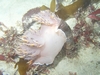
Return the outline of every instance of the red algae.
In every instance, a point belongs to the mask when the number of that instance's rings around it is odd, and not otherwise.
[[[97,9],[97,10],[91,13],[91,15],[90,13],[88,17],[94,20],[99,20],[100,22],[100,17],[96,15],[100,15],[100,9]]]
[[[1,61],[5,61],[5,56],[4,55],[0,55],[0,61],[3,60]]]

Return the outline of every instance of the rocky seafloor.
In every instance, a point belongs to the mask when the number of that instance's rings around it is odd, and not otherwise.
[[[36,73],[30,74],[35,70],[30,70],[28,74],[29,75],[100,75],[100,50],[99,45],[93,45],[95,44],[94,42],[89,44],[85,42],[79,40],[77,43],[79,43],[79,49],[75,52],[78,54],[71,53],[73,54],[68,56],[64,53],[66,52],[61,51],[56,58],[53,64],[47,67],[47,71],[46,69],[43,73],[39,73],[35,74]],[[33,8],[38,7],[44,5],[49,7],[51,0],[36,0],[38,1],[32,0],[25,1],[23,0],[8,0],[10,1],[5,0],[1,0],[0,3],[0,22],[4,23],[8,29],[8,30],[12,27],[16,28],[18,33],[20,34],[23,30],[21,26],[20,27],[22,19],[22,18],[25,13],[29,10]],[[19,75],[17,68],[14,68],[15,64],[19,61],[16,59],[13,61],[8,57],[9,55],[5,57],[7,57],[6,60],[2,60],[0,62],[0,75]],[[67,24],[71,27],[72,30],[74,30],[74,28],[78,21],[83,22],[84,20],[82,19],[85,19],[86,23],[84,24],[94,24],[92,25],[96,27],[93,27],[98,34],[99,34],[100,26],[99,28],[100,22],[98,21],[95,22],[95,23],[91,21],[91,19],[86,16],[88,13],[89,15],[88,9],[82,12],[83,17],[85,15],[85,18],[83,18],[79,17],[80,20],[77,21],[76,17],[71,17],[66,20]],[[0,51],[0,56],[3,52],[5,54],[2,55],[5,55],[7,53],[9,53],[9,51],[4,51],[4,47],[3,49],[1,46]],[[93,6],[97,9],[99,9],[100,7],[100,3],[94,3]],[[100,34],[99,36],[95,35],[93,36],[97,36],[92,40],[96,40],[99,41]],[[6,50],[11,48],[8,48],[8,44],[5,43],[6,48],[5,49]],[[5,37],[1,30],[0,35],[2,37],[2,36]],[[13,30],[11,33],[9,31],[9,35],[11,35],[12,33],[14,34]],[[84,39],[85,36],[82,35],[82,37],[78,36],[83,39]],[[70,56],[73,56],[71,59]],[[2,39],[1,37],[0,39],[0,40]],[[72,2],[67,2],[70,3]],[[84,31],[84,26],[83,29]],[[90,36],[89,33],[88,35]],[[15,29],[14,31],[16,31]],[[7,42],[9,43],[9,41]],[[9,59],[8,61],[7,59]],[[15,33],[16,35],[16,32]],[[86,36],[86,33],[85,34]]]

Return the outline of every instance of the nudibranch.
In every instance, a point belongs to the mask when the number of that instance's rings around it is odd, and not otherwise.
[[[23,20],[23,24],[26,24],[27,28],[29,24],[29,29],[27,29],[19,39],[18,44],[17,42],[18,46],[16,52],[19,56],[20,58],[24,58],[26,60],[33,61],[32,64],[32,65],[36,64],[41,65],[47,64],[46,65],[52,64],[54,60],[57,55],[61,50],[64,45],[68,39],[65,32],[64,31],[65,28],[64,27],[62,23],[63,21],[57,16],[52,12],[50,10],[38,11],[32,13],[31,12],[32,10],[36,10],[36,9],[38,10],[38,8],[34,9],[33,9],[29,11],[25,14],[23,19],[21,20]],[[71,31],[69,27],[67,25],[68,29],[67,27],[68,30],[67,31]],[[67,36],[69,34],[70,36],[70,32],[69,33],[67,32],[68,33]],[[62,29],[59,28],[61,27]]]

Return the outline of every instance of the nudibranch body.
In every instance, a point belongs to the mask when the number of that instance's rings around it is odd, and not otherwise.
[[[34,60],[33,65],[36,64],[42,65],[44,64],[48,65],[53,63],[54,60],[57,55],[61,50],[67,39],[66,35],[65,34],[62,30],[58,28],[60,24],[61,20],[61,19],[57,17],[54,13],[50,12],[50,10],[46,10],[44,11],[40,11],[39,13],[35,14],[32,15],[31,18],[32,21],[35,21],[31,27],[27,30],[25,32],[21,37],[19,42],[18,43],[19,47],[18,45],[18,50],[16,50],[16,53],[20,56],[18,57],[23,58],[27,60],[32,60],[33,62]]]

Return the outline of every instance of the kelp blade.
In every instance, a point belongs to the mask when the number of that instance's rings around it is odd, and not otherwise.
[[[81,7],[86,7],[88,5],[91,0],[77,0],[77,1],[70,5],[67,6],[59,5],[62,6],[61,9],[60,9],[56,12],[54,13],[57,15],[62,19],[65,20],[72,15]],[[87,1],[88,3],[86,3]]]
[[[52,0],[50,6],[50,10],[51,12],[55,12],[56,5],[55,0]]]

